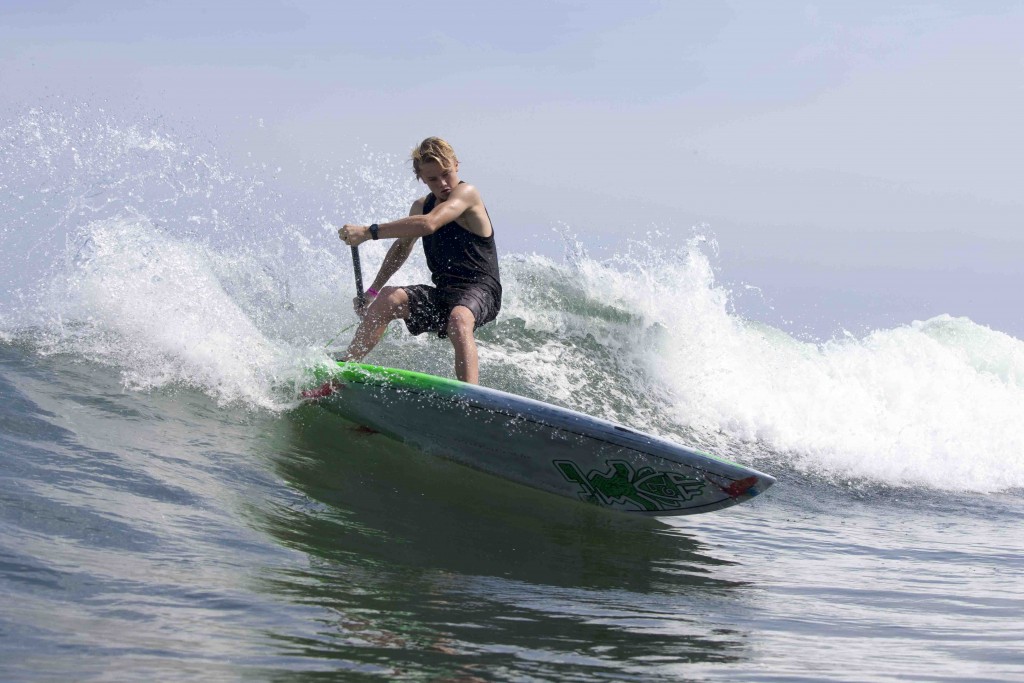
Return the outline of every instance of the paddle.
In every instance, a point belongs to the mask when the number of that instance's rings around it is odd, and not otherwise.
[[[351,249],[353,261],[356,286],[357,298],[361,309],[365,305],[366,301],[362,278],[360,257],[357,246],[352,246]]]
[[[363,288],[360,257],[357,246],[352,246],[351,249],[353,261],[357,298],[361,309],[366,303],[365,293]],[[336,334],[325,344],[325,348],[329,348],[341,335],[356,326],[357,322],[341,330]]]

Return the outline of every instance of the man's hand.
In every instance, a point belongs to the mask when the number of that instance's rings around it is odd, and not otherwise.
[[[370,239],[369,226],[364,226],[347,224],[338,230],[339,238],[349,246],[356,246]]]

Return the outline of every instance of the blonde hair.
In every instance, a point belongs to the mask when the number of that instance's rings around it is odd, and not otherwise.
[[[428,137],[412,150],[411,158],[415,175],[419,179],[423,163],[432,161],[438,163],[444,171],[452,170],[458,162],[456,155],[450,144],[440,137]]]

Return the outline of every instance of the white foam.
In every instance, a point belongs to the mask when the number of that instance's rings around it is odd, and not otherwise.
[[[177,383],[202,388],[223,401],[244,401],[273,408],[276,404],[270,385],[274,369],[288,362],[289,350],[266,337],[224,289],[214,267],[223,257],[200,245],[168,237],[138,217],[99,220],[89,225],[87,246],[74,265],[54,283],[52,311],[59,311],[60,331],[48,338],[50,350],[68,352],[118,366],[128,387],[146,390]]]
[[[642,258],[626,257],[604,263],[584,258],[556,278],[582,288],[587,298],[636,315],[633,321],[609,325],[597,317],[582,321],[552,305],[539,311],[521,303],[516,310],[529,324],[572,336],[588,324],[614,352],[628,354],[646,370],[651,393],[667,388],[677,421],[705,433],[723,432],[733,438],[766,445],[795,468],[836,479],[863,478],[890,484],[985,492],[1024,487],[1024,342],[965,320],[944,316],[854,338],[817,344],[799,341],[777,329],[740,319],[730,312],[728,292],[715,284],[710,261],[696,238],[675,256],[649,249]],[[538,262],[537,270],[555,266]]]
[[[861,478],[892,484],[994,492],[1024,485],[1024,342],[961,318],[941,317],[826,343],[804,343],[775,328],[738,318],[730,309],[730,292],[716,283],[708,242],[696,237],[677,250],[639,243],[613,260],[593,260],[576,240],[568,239],[566,263],[538,256],[503,255],[504,307],[480,349],[489,375],[507,382],[506,388],[642,427],[692,428],[700,436],[746,441],[801,470],[836,479]],[[354,322],[350,255],[334,234],[335,222],[403,215],[419,188],[399,161],[384,156],[326,181],[333,200],[315,216],[289,217],[290,203],[267,189],[267,179],[255,166],[238,175],[220,166],[215,150],[200,150],[148,125],[121,124],[107,115],[77,109],[67,115],[32,111],[0,131],[12,144],[0,148],[0,184],[9,190],[0,200],[2,260],[12,295],[0,311],[0,339],[15,340],[26,326],[44,330],[37,347],[91,358],[118,368],[129,387],[146,390],[177,384],[192,385],[222,401],[240,401],[277,410],[294,405],[287,386],[311,361],[327,359],[323,344]],[[398,332],[367,360],[435,371],[450,369],[450,345]],[[372,279],[388,246],[384,241],[361,246],[365,279]],[[420,258],[413,257],[396,282],[428,281]]]

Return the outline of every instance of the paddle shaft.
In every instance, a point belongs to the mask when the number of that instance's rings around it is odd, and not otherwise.
[[[359,302],[361,308],[366,303],[362,277],[360,257],[357,246],[351,246],[357,295]]]

